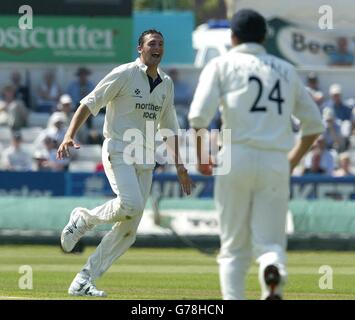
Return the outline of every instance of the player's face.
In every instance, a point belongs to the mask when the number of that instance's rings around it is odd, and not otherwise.
[[[162,37],[158,34],[148,34],[144,36],[144,41],[142,45],[138,47],[138,50],[141,56],[142,62],[149,67],[152,66],[157,66],[160,62],[162,58],[164,51],[164,41]]]

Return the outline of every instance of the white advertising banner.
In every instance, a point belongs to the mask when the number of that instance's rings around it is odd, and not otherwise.
[[[159,219],[160,223],[158,224],[152,209],[145,209],[137,234],[140,235],[168,235],[172,234],[172,230],[177,234],[183,236],[219,236],[219,227],[218,214],[216,210],[208,210],[180,209],[172,210],[174,209],[161,210]],[[287,224],[285,227],[288,235],[294,233],[294,227],[292,213],[289,211],[287,215]]]
[[[296,65],[301,66],[325,66],[329,64],[329,54],[337,48],[337,36],[333,33],[320,30],[307,28],[301,25],[289,22],[289,21],[278,18],[274,18],[268,21],[269,29],[269,35],[266,43],[266,47],[269,52],[287,60]],[[347,37],[350,52],[354,53],[355,35],[355,28],[354,31],[354,37]]]
[[[230,19],[237,10],[251,8],[259,12],[267,19],[270,28],[269,35],[266,45],[269,52],[286,59],[298,66],[327,66],[329,62],[328,54],[337,46],[337,37],[345,37],[348,41],[348,48],[351,53],[355,54],[355,0],[330,0],[326,1],[320,0],[301,0],[293,2],[282,0],[226,0],[227,6],[227,14]]]

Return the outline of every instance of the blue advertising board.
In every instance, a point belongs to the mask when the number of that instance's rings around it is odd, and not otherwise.
[[[8,195],[15,196],[63,196],[66,188],[66,180],[67,176],[61,172],[8,172],[0,171],[0,196],[4,196]]]
[[[104,173],[97,173],[93,174],[89,173],[49,172],[0,172],[0,196],[12,195],[21,196],[112,196],[113,194],[108,181]],[[314,175],[295,177],[291,177],[291,199],[321,199],[328,198],[340,200],[355,200],[355,177],[334,177]],[[178,197],[182,196],[181,188],[175,174],[159,174],[154,176],[152,188],[152,193],[161,195],[163,197]],[[192,178],[196,185],[192,193],[191,197],[213,197],[214,178],[198,175],[193,175]]]

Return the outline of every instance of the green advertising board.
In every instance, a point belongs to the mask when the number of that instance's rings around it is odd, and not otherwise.
[[[131,60],[132,52],[132,34],[133,30],[131,17],[110,17],[98,16],[94,17],[64,16],[33,16],[33,29],[29,30],[21,30],[18,25],[19,16],[0,16],[0,17],[0,62],[19,62],[60,63],[125,63]]]

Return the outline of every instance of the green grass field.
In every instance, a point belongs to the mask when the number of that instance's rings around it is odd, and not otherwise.
[[[192,249],[160,249],[132,248],[116,262],[102,278],[97,281],[97,288],[105,290],[108,294],[108,299],[126,299],[130,300],[139,299],[160,300],[167,299],[176,300],[221,299],[219,288],[218,269],[214,256],[207,256]],[[94,249],[93,247],[86,248],[82,254],[64,254],[57,246],[14,246],[0,246],[0,299],[83,299],[68,296],[66,292],[71,281]],[[289,259],[288,263],[289,279],[284,298],[289,299],[319,300],[355,299],[355,255],[351,252],[298,252],[292,251],[288,253]],[[247,299],[259,299],[259,286],[257,280],[257,266],[253,265],[249,273],[247,281]],[[19,289],[19,280],[24,274],[19,273],[19,268],[23,265],[28,265],[32,267],[33,273],[33,290]],[[319,274],[319,268],[323,265],[330,265],[333,270],[333,289],[319,289],[319,281],[323,274]]]

